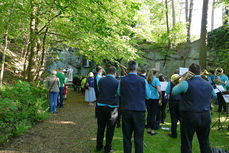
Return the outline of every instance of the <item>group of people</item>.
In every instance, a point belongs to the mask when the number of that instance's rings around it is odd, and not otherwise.
[[[56,71],[56,70],[51,71],[51,76],[47,79],[46,84],[46,85],[48,89],[48,95],[50,102],[50,111],[53,113],[57,113],[57,106],[60,106],[58,107],[63,108],[64,92],[66,93],[66,85],[65,87],[66,80],[65,76],[62,70],[60,69]],[[58,97],[59,95],[59,99]]]
[[[147,128],[147,133],[152,136],[158,134],[154,131],[159,128],[160,122],[165,123],[165,111],[167,100],[169,103],[169,107],[171,119],[171,133],[168,135],[173,138],[177,138],[177,122],[180,121],[181,141],[181,153],[192,153],[192,141],[194,133],[196,133],[199,141],[201,153],[211,153],[209,138],[211,119],[210,113],[211,99],[214,98],[218,98],[211,83],[202,78],[200,66],[197,64],[190,65],[189,70],[193,75],[192,77],[176,84],[177,78],[180,78],[177,72],[172,76],[167,86],[166,91],[161,91],[159,83],[165,81],[164,76],[160,75],[158,79],[156,76],[157,72],[151,69],[146,76],[146,71],[142,71],[141,75],[138,75],[138,63],[134,61],[130,61],[128,64],[128,73],[124,76],[123,74],[120,78],[116,79],[117,72],[115,67],[110,67],[107,71],[107,76],[102,78],[102,68],[100,65],[97,69],[97,74],[92,85],[94,89],[96,101],[97,133],[97,141],[96,148],[99,152],[103,147],[106,153],[115,151],[112,148],[112,142],[115,126],[119,116],[119,108],[122,115],[122,127],[124,151],[126,153],[131,153],[132,144],[131,140],[133,132],[134,134],[135,153],[143,153],[143,147],[144,129]],[[217,81],[225,86],[229,85],[228,81],[223,81],[222,79]],[[103,142],[105,129],[106,129],[106,143],[104,147]],[[145,125],[145,116],[147,110],[147,117],[146,121],[147,125]],[[225,75],[220,73],[217,77]]]

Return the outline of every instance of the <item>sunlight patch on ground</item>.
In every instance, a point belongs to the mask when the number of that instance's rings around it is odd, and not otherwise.
[[[63,125],[67,124],[72,125],[76,125],[76,123],[72,121],[59,121],[56,120],[52,121],[46,121],[46,122],[54,124],[59,124]]]
[[[2,150],[4,151],[0,151],[0,153],[25,153],[27,152],[23,152],[19,151],[21,152],[17,151],[13,151],[7,150]]]
[[[96,141],[96,138],[90,138],[91,141]]]
[[[115,137],[114,135],[113,140],[122,140],[124,138],[120,137]]]

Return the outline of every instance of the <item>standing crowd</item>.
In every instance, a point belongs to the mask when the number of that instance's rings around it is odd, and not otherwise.
[[[138,63],[131,60],[128,64],[127,72],[122,71],[121,76],[117,79],[117,71],[115,67],[110,67],[106,70],[107,75],[103,78],[103,69],[100,65],[96,69],[97,74],[89,73],[88,77],[83,77],[80,84],[82,93],[85,94],[85,101],[91,106],[95,105],[95,115],[97,119],[97,139],[96,147],[97,151],[104,149],[105,153],[109,153],[115,151],[112,147],[112,141],[116,124],[118,128],[122,125],[124,153],[131,153],[132,146],[131,139],[134,134],[135,153],[143,153],[143,147],[144,133],[145,127],[148,134],[152,136],[158,134],[155,130],[160,129],[160,123],[164,124],[166,117],[166,105],[169,104],[169,108],[171,120],[171,133],[168,135],[173,138],[177,138],[177,123],[180,122],[181,148],[181,153],[192,153],[192,140],[195,133],[197,134],[201,153],[211,153],[209,138],[211,120],[210,111],[212,98],[216,99],[219,105],[219,110],[221,113],[222,107],[226,112],[226,105],[222,98],[222,92],[216,94],[214,89],[219,84],[225,89],[229,88],[229,84],[228,77],[224,74],[222,69],[217,69],[215,74],[211,70],[209,76],[202,75],[200,67],[197,63],[190,65],[187,74],[192,74],[191,77],[180,76],[177,71],[172,75],[165,90],[161,91],[161,83],[165,81],[164,75],[160,75],[157,79],[157,71],[153,70],[148,71],[148,74],[144,69],[139,76],[138,72]],[[61,92],[65,80],[61,81],[62,76],[54,71],[51,76],[47,81],[47,85],[49,89],[50,99],[50,107],[52,112],[56,112],[56,107],[55,100],[59,92]],[[60,97],[60,107],[63,107],[63,102]],[[103,143],[104,135],[106,136],[105,146]],[[145,116],[147,110],[147,116]]]

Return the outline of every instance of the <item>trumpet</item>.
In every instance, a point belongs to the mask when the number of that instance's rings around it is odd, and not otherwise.
[[[188,71],[182,75],[178,76],[179,75],[175,76],[174,76],[174,74],[171,78],[171,82],[172,82],[176,85],[186,80],[188,80],[194,77],[195,75],[193,72],[189,71]],[[173,78],[172,79],[173,76],[175,77]]]

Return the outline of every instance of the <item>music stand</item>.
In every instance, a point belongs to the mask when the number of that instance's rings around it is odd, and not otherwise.
[[[216,93],[220,93],[219,95],[217,94],[217,96],[222,96],[223,99],[223,95],[225,91],[226,90],[222,87],[224,86],[218,85],[217,84],[215,89],[214,89]],[[222,124],[220,116],[221,112],[218,112],[218,119],[211,127],[211,128],[214,127],[218,122],[218,130],[222,129],[223,131],[223,124]],[[220,101],[219,102],[220,104]]]
[[[212,126],[211,128],[214,127],[218,122],[218,130],[222,129],[223,131],[223,126],[226,122],[229,116],[228,114],[229,114],[228,108],[229,106],[229,91],[224,91],[222,92],[219,90],[222,95],[222,97],[226,104],[226,117],[224,121],[222,122],[221,123],[220,113],[222,112],[219,112],[218,119]],[[229,130],[229,126],[228,124],[228,128]]]
[[[226,116],[224,121],[223,124],[225,124],[227,120],[229,115],[228,114],[229,100],[229,91],[227,91],[223,92],[223,96],[222,94],[224,100],[226,104]],[[228,124],[228,128],[229,130],[229,126]]]

